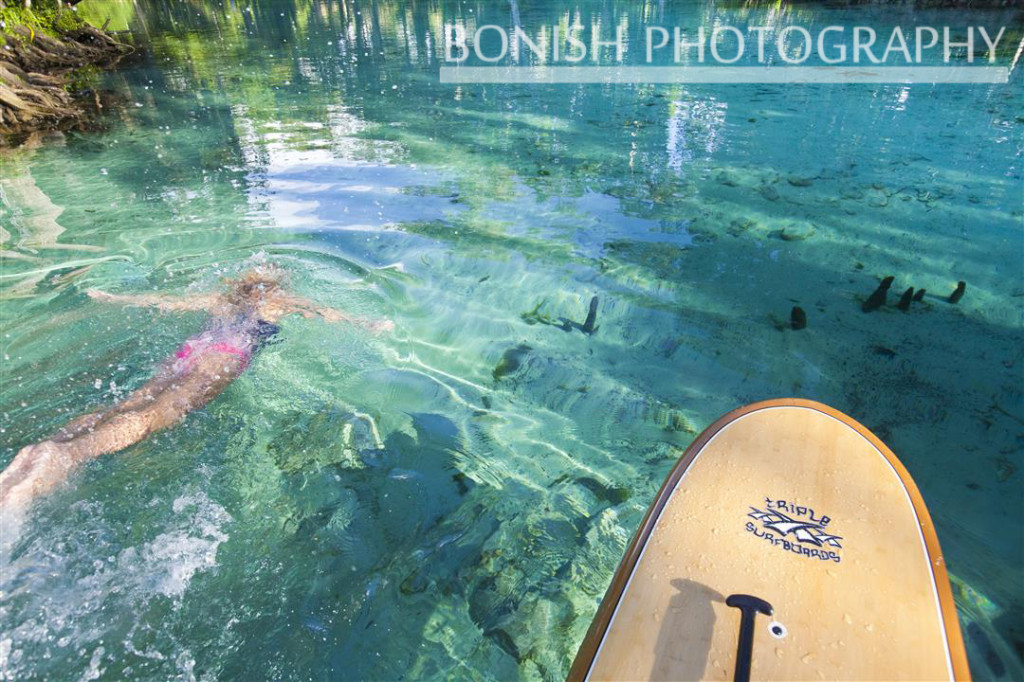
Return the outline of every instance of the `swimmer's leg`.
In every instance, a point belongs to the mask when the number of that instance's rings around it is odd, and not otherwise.
[[[74,421],[51,439],[23,448],[0,475],[0,509],[9,514],[14,508],[26,505],[37,495],[48,492],[64,481],[77,465],[102,455],[116,452],[142,440],[151,434],[177,424],[191,411],[206,404],[224,390],[245,367],[245,362],[235,355],[228,353],[210,353],[186,372],[173,376],[160,375],[151,380],[121,403],[105,411],[85,415]],[[68,428],[77,422],[76,429]]]
[[[70,440],[76,437],[82,433],[91,429],[107,415],[108,410],[98,410],[98,411],[79,416],[58,430],[58,432],[51,437],[51,440],[58,442]]]
[[[105,412],[90,430],[81,433],[65,443],[68,447],[68,454],[78,463],[127,448],[154,433],[178,424],[190,412],[204,405],[221,393],[244,368],[245,364],[236,355],[223,353],[210,353],[190,369],[178,375],[156,377],[135,392],[122,403]]]
[[[91,422],[93,426],[79,430],[74,436],[70,425],[61,431],[67,437],[61,441],[61,433],[51,439],[22,448],[11,463],[0,475],[0,506],[5,514],[26,506],[36,496],[48,493],[65,480],[77,465],[102,455],[120,450],[140,441],[153,431],[152,425],[158,421],[156,415],[141,411],[115,412],[111,410],[84,416],[81,426]]]
[[[122,401],[108,408],[100,410],[77,417],[57,431],[49,440],[56,442],[66,442],[78,437],[86,432],[94,430],[97,426],[117,413],[137,410],[144,406],[152,403],[158,395],[164,391],[173,378],[173,374],[166,365],[152,378]]]

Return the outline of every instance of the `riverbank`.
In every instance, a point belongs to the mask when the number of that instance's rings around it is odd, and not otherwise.
[[[71,10],[35,12],[7,7],[0,10],[3,20],[0,26],[0,146],[16,146],[27,132],[79,123],[91,113],[102,108],[99,95],[85,92],[83,77],[95,69],[109,68],[125,57],[135,52],[135,48],[84,22]]]

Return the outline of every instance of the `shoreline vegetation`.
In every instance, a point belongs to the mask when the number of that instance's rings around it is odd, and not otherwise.
[[[0,0],[0,148],[18,146],[25,135],[34,131],[56,128],[81,122],[93,106],[96,111],[103,109],[98,93],[92,91],[90,99],[83,79],[98,69],[110,68],[125,57],[135,52],[135,48],[116,39],[104,29],[97,29],[79,17],[71,5],[55,0],[17,5]]]

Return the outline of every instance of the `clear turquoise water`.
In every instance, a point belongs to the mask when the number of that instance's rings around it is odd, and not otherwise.
[[[2,462],[78,414],[108,404],[145,381],[155,364],[203,324],[202,316],[124,310],[87,299],[84,290],[197,292],[263,258],[288,268],[295,291],[331,306],[396,321],[396,333],[374,338],[357,329],[287,318],[281,335],[221,397],[177,428],[83,468],[66,487],[38,504],[23,535],[4,548],[0,581],[0,654],[9,678],[554,679],[563,677],[630,536],[669,468],[693,437],[721,413],[753,400],[792,395],[825,401],[863,421],[901,456],[929,503],[951,570],[976,677],[1014,679],[1022,675],[1022,380],[1021,79],[1002,86],[440,86],[436,40],[443,22],[472,14],[508,22],[504,3],[299,3],[264,0],[249,8],[99,3],[151,46],[146,58],[107,77],[111,98],[103,131],[52,136],[3,159]],[[898,23],[1021,23],[1004,14],[829,9],[804,4],[784,12],[689,6],[664,23],[794,21],[811,27],[858,20],[882,29]],[[888,274],[931,293],[915,311],[862,314],[859,300]],[[582,321],[591,296],[599,296],[598,332],[591,337],[523,319],[531,311]],[[583,17],[601,8],[638,25],[658,6],[576,2]],[[520,6],[523,25],[553,24],[566,9]],[[809,313],[806,331],[780,331],[794,304]],[[969,288],[958,307],[941,301],[960,278]],[[495,373],[503,355],[517,348],[518,369]],[[781,235],[811,225],[814,234],[796,242]]]

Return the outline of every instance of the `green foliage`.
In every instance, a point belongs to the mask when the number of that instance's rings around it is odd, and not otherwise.
[[[6,4],[0,7],[0,32],[21,39],[21,36],[14,32],[14,28],[18,26],[28,27],[32,32],[44,34],[53,37],[58,37],[62,34],[80,27],[84,23],[72,9],[58,7],[56,2],[36,2],[32,8],[27,8],[20,4],[14,5]]]
[[[96,27],[101,27],[106,23],[110,31],[128,31],[136,14],[136,5],[130,0],[104,0],[100,2],[83,2],[75,7],[77,16]]]
[[[93,65],[88,65],[78,68],[67,75],[64,89],[70,93],[76,93],[86,89],[92,87],[96,78],[103,70]]]
[[[66,9],[62,11],[58,10],[53,12],[54,16],[52,24],[55,29],[60,33],[65,33],[77,29],[84,23],[75,12]]]

